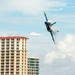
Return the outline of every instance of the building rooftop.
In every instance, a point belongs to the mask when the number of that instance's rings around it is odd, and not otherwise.
[[[19,39],[20,38],[25,39],[29,39],[29,38],[21,36],[1,36],[0,39],[15,39],[13,38]]]
[[[34,57],[27,57],[30,58],[34,58],[39,59],[39,57],[32,56]]]

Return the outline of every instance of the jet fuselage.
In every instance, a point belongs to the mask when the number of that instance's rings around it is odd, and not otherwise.
[[[49,22],[45,22],[46,27],[48,32],[50,32],[51,31],[50,24]]]

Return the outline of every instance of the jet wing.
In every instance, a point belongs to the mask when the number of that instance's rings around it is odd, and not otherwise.
[[[44,10],[44,15],[47,23],[48,19]]]
[[[54,39],[52,31],[50,31],[51,36],[54,43],[55,45],[56,43]]]

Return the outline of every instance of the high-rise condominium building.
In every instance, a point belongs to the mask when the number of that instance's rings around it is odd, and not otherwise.
[[[28,46],[27,48],[28,43],[27,42],[28,38],[20,36],[9,36],[5,37],[0,37],[0,75],[27,75],[27,65],[28,63],[27,58],[28,60],[27,56],[27,52],[28,48],[27,50]]]
[[[28,60],[28,75],[39,75],[39,58],[37,57],[29,57]]]

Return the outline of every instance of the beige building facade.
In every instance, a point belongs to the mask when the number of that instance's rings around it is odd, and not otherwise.
[[[27,56],[28,46],[28,38],[20,36],[7,36],[5,37],[0,37],[0,75],[27,75],[27,73],[28,69],[27,71],[28,65],[27,67],[28,61],[28,56],[27,58],[28,54]]]

